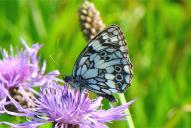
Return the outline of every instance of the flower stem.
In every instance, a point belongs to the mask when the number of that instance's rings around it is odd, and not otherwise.
[[[127,107],[127,111],[126,109],[125,114],[129,115],[127,116],[126,116],[129,128],[134,128],[134,123],[131,116],[129,109]],[[119,97],[121,104],[123,104],[127,103],[125,97],[123,93],[118,95],[120,96]]]

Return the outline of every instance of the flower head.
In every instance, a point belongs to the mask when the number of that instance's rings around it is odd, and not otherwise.
[[[10,104],[7,102],[7,96],[4,90],[5,90],[9,91],[16,88],[19,89],[21,85],[24,88],[28,88],[36,86],[42,86],[49,80],[57,79],[55,77],[58,73],[58,71],[54,71],[50,73],[56,75],[45,75],[46,63],[44,62],[42,67],[39,66],[39,59],[37,55],[38,52],[41,47],[41,45],[37,44],[32,45],[31,49],[27,44],[26,44],[24,40],[22,40],[22,44],[24,45],[25,49],[20,51],[15,56],[12,49],[8,53],[6,50],[2,50],[2,58],[0,61],[0,111],[4,104]]]
[[[15,127],[20,127],[18,128],[30,127],[35,128],[41,125],[49,122],[53,122],[55,128],[67,128],[71,127],[76,128],[103,128],[108,127],[103,123],[107,122],[111,122],[113,120],[118,120],[122,119],[127,115],[123,113],[133,101],[131,101],[128,103],[124,105],[119,106],[115,108],[112,108],[108,110],[100,110],[100,107],[102,99],[101,97],[93,101],[88,98],[88,94],[84,93],[80,93],[79,91],[75,90],[69,89],[67,85],[63,86],[61,86],[56,83],[51,82],[49,86],[45,87],[41,87],[41,92],[39,95],[39,97],[34,100],[27,100],[36,107],[32,108],[23,109],[22,106],[17,103],[13,98],[9,97],[18,109],[20,113],[15,113],[4,110],[9,114],[19,116],[24,116],[28,117],[29,121],[16,125],[5,122],[2,122]],[[21,93],[26,96],[24,91]],[[25,98],[28,99],[30,98]]]

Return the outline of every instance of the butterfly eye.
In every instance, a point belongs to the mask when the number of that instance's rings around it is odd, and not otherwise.
[[[69,76],[65,76],[64,78],[65,82],[67,82],[72,81],[72,77]]]

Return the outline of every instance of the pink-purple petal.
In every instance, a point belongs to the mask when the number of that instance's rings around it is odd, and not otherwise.
[[[59,126],[66,127],[70,124],[74,125],[78,125],[82,128],[107,128],[107,126],[103,123],[107,122],[111,122],[113,120],[119,120],[124,119],[125,115],[126,117],[127,115],[123,113],[134,100],[131,101],[124,105],[119,106],[115,108],[113,108],[106,110],[100,110],[101,102],[102,98],[99,98],[93,101],[89,99],[87,93],[81,93],[77,90],[70,89],[67,85],[62,86],[57,83],[53,82],[46,85],[48,86],[41,87],[41,91],[39,95],[41,97],[29,102],[34,102],[35,108],[33,109],[24,109],[16,103],[16,101],[10,97],[11,101],[14,102],[15,105],[21,113],[31,119],[30,124],[32,127],[32,123],[37,124],[44,122],[54,122],[55,126],[55,128]],[[25,94],[24,89],[21,89],[21,94],[25,95],[24,97],[28,100],[29,100]],[[9,114],[15,115],[15,113],[10,113],[9,111]],[[21,125],[28,124],[26,121],[25,123]]]

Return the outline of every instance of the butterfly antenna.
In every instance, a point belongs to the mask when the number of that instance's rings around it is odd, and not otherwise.
[[[57,69],[59,69],[59,66],[50,54],[49,57],[56,66]],[[59,74],[60,76],[65,77],[65,75],[63,74]],[[56,74],[46,74],[49,75],[58,75]]]
[[[57,68],[59,67],[59,66],[50,54],[49,56],[52,61],[53,61]]]

